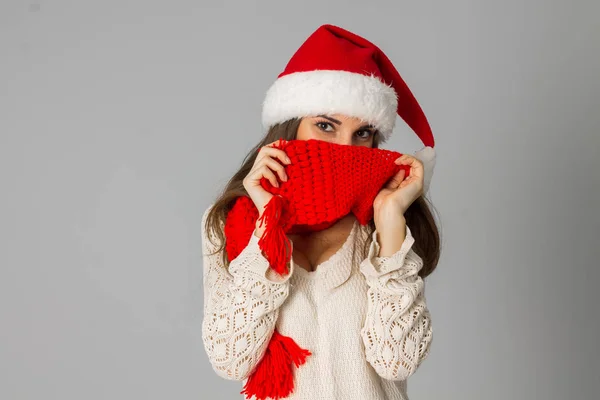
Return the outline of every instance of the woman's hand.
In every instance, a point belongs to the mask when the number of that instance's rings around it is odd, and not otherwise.
[[[277,159],[288,166],[292,162],[284,151],[273,147],[278,140],[261,148],[250,171],[243,181],[243,185],[251,199],[259,211],[259,219],[262,214],[266,205],[271,199],[273,195],[267,191],[261,186],[260,181],[263,177],[268,179],[273,186],[278,187],[279,183],[277,179],[277,175],[283,181],[287,181],[288,178],[284,167]],[[264,224],[260,229],[258,219],[256,226],[258,236],[261,236],[265,228]]]
[[[400,170],[380,191],[374,200],[374,220],[376,227],[380,234],[381,247],[379,256],[387,256],[392,254],[399,249],[405,237],[405,227],[406,223],[404,214],[411,204],[423,193],[424,181],[424,170],[422,162],[418,159],[405,153],[394,162],[399,165],[406,165],[410,167],[410,171],[409,175],[405,180],[405,174],[404,170]]]

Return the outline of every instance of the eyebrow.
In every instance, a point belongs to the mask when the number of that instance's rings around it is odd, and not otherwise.
[[[317,117],[325,118],[326,119],[338,125],[340,125],[343,123],[342,122],[331,117],[324,115],[317,115]],[[375,126],[372,124],[365,124],[359,128],[359,130],[370,129],[375,129]]]
[[[318,115],[317,117],[325,118],[326,119],[332,122],[338,124],[336,125],[341,125],[341,123],[340,121],[325,115]]]

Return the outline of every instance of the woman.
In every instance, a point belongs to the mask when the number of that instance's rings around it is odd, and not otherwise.
[[[325,25],[316,30],[297,51],[267,93],[263,108],[263,123],[268,130],[266,135],[248,155],[221,195],[203,214],[204,298],[203,342],[213,368],[222,378],[244,381],[246,397],[302,399],[408,399],[406,381],[428,355],[432,338],[431,317],[425,301],[423,279],[434,271],[439,258],[439,234],[432,214],[424,197],[429,185],[435,160],[433,136],[420,106],[387,57],[372,43],[339,27]],[[347,213],[325,228],[286,234],[292,247],[285,274],[274,273],[272,261],[261,246],[267,228],[260,217],[251,226],[251,235],[244,240],[243,249],[232,258],[226,255],[226,225],[235,201],[241,197],[249,198],[259,216],[263,216],[274,196],[264,185],[265,180],[276,189],[289,180],[286,171],[292,161],[278,143],[315,140],[338,145],[370,148],[374,153],[390,136],[398,113],[423,141],[426,147],[414,156],[405,154],[393,161],[402,168],[379,188],[372,202],[372,218],[368,224],[359,223],[354,212]],[[298,355],[292,375],[281,378],[280,358],[293,353]],[[368,170],[362,179],[366,186],[370,181]],[[277,357],[272,354],[283,346],[287,346]]]

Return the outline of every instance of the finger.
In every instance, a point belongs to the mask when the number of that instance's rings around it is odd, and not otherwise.
[[[279,139],[275,141],[267,144],[266,146],[272,148],[278,148],[282,146],[283,145],[288,143],[288,141],[283,139]]]
[[[409,176],[400,183],[399,187],[402,188],[418,180],[418,177],[413,176]]]
[[[272,170],[276,171],[278,174],[281,180],[286,181],[288,180],[287,174],[286,174],[284,166],[280,164],[277,160],[269,157],[266,157],[263,162]]]
[[[268,167],[268,166],[264,165],[257,169],[253,177],[258,183],[262,177],[264,177],[269,180],[272,186],[277,187],[279,187],[279,182],[278,184],[277,178],[273,171]]]
[[[254,165],[251,170],[248,174],[246,178],[248,180],[254,185],[260,185],[260,181],[263,177],[270,181],[274,187],[276,182],[278,183],[277,179],[272,170],[266,165],[258,163]]]
[[[274,141],[266,144],[261,147],[272,147],[279,144],[283,144],[289,142],[283,139],[278,139]]]
[[[394,190],[398,188],[404,179],[405,177],[405,172],[404,170],[400,170],[399,172],[390,179],[386,185],[386,188],[389,189]]]
[[[291,160],[283,150],[267,146],[263,146],[259,152],[258,157],[257,155],[257,160],[262,159],[266,156],[268,156],[279,159],[280,160],[284,163],[287,164],[291,164]]]
[[[404,154],[395,160],[395,164],[400,165],[405,165],[410,167],[409,177],[423,177],[424,173],[423,163],[417,158],[408,154]]]
[[[407,154],[404,154],[398,158],[393,162],[398,165],[409,165],[412,167],[422,167],[422,161],[417,158],[411,155]]]
[[[282,180],[287,181],[288,178],[286,173],[285,168],[280,162],[278,158],[273,158],[269,155],[266,155],[262,158],[256,160],[254,166],[258,168],[259,167],[265,165],[278,172],[279,175]]]

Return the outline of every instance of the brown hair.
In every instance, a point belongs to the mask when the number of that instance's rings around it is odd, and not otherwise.
[[[212,254],[221,253],[223,265],[229,265],[224,249],[225,245],[225,238],[223,229],[227,215],[237,197],[248,195],[243,185],[243,179],[248,175],[254,163],[260,148],[281,138],[285,140],[295,140],[301,119],[295,118],[271,127],[261,141],[246,155],[239,169],[229,181],[222,192],[217,197],[207,216],[205,229],[209,240],[218,249]],[[426,197],[420,195],[405,212],[406,223],[410,228],[415,241],[412,248],[423,260],[423,266],[418,275],[424,278],[432,273],[436,267],[440,257],[440,235],[432,212],[433,206]],[[373,148],[377,148],[381,142],[381,136],[376,132],[373,142]],[[371,234],[376,229],[373,220],[369,224],[369,230]],[[214,243],[211,238],[216,237],[220,243]]]

